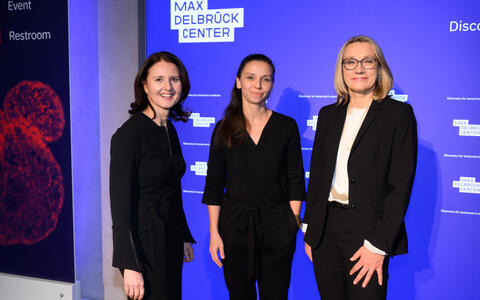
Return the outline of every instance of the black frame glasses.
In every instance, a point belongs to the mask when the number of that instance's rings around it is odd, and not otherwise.
[[[348,70],[355,70],[357,67],[359,62],[361,66],[361,67],[368,70],[370,69],[374,69],[377,67],[378,63],[378,59],[374,57],[366,57],[361,60],[358,60],[354,58],[347,58],[342,60],[342,64],[345,69]]]

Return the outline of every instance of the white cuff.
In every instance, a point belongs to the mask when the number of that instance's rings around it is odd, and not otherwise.
[[[374,253],[382,255],[386,255],[386,252],[379,249],[372,245],[369,241],[365,239],[364,242],[364,246],[370,251]]]
[[[308,224],[304,223],[302,223],[301,226],[301,230],[304,234],[305,233],[308,227]]]

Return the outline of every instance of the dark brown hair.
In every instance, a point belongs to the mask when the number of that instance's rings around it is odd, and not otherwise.
[[[178,69],[182,89],[179,101],[171,108],[169,115],[173,120],[187,122],[191,112],[184,111],[182,106],[190,91],[190,83],[187,71],[180,59],[173,54],[165,51],[164,51],[151,54],[142,65],[136,76],[134,83],[135,102],[130,104],[131,109],[128,112],[132,114],[142,111],[149,107],[152,109],[154,115],[153,118],[155,118],[155,111],[149,101],[144,89],[144,85],[150,69],[155,63],[163,61],[175,64]]]
[[[246,140],[248,134],[247,131],[247,122],[243,112],[242,103],[242,90],[237,88],[235,79],[230,101],[224,112],[224,116],[215,137],[215,142],[218,146],[221,143],[225,144],[229,148],[238,146]],[[259,61],[267,63],[272,68],[272,83],[274,80],[275,68],[270,58],[263,54],[250,54],[243,59],[237,71],[236,78],[240,78],[244,68],[250,61]]]

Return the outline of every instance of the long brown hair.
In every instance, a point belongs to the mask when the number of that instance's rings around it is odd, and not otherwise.
[[[242,106],[242,94],[241,89],[238,89],[235,81],[231,94],[231,98],[229,103],[224,112],[224,116],[215,137],[215,143],[218,145],[222,143],[224,144],[229,148],[238,146],[244,142],[248,136],[247,129],[247,123]],[[263,54],[250,54],[243,59],[237,71],[236,78],[240,78],[245,65],[252,61],[259,61],[267,63],[272,68],[272,83],[274,80],[275,68],[270,58]]]
[[[137,74],[134,83],[135,101],[129,105],[131,108],[128,112],[132,114],[142,111],[149,107],[152,109],[154,115],[153,120],[155,117],[155,111],[149,101],[144,89],[144,85],[150,69],[155,63],[163,61],[175,64],[178,69],[182,89],[179,101],[171,108],[169,115],[173,120],[187,122],[191,113],[184,110],[182,106],[190,91],[190,83],[187,71],[180,59],[170,52],[163,51],[161,52],[157,52],[150,55],[143,64]]]

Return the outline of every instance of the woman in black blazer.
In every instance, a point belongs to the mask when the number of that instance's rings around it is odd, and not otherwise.
[[[357,36],[348,40],[340,50],[337,60],[335,74],[335,88],[337,92],[337,103],[323,107],[319,112],[311,163],[304,224],[305,234],[305,249],[313,264],[321,300],[385,299],[389,257],[407,252],[407,240],[404,219],[410,196],[415,172],[417,153],[417,137],[415,116],[410,105],[392,99],[387,95],[394,84],[390,69],[378,44],[367,36]]]
[[[145,62],[139,71],[135,80],[135,102],[131,104],[130,117],[114,134],[111,141],[110,194],[113,228],[113,266],[119,268],[124,277],[124,288],[126,295],[133,299],[181,299],[182,262],[190,262],[193,258],[193,249],[191,245],[194,241],[188,227],[182,205],[180,182],[186,168],[177,134],[171,120],[186,122],[190,114],[182,109],[182,105],[190,90],[190,85],[187,72],[182,62],[170,52],[159,52],[151,55]]]

